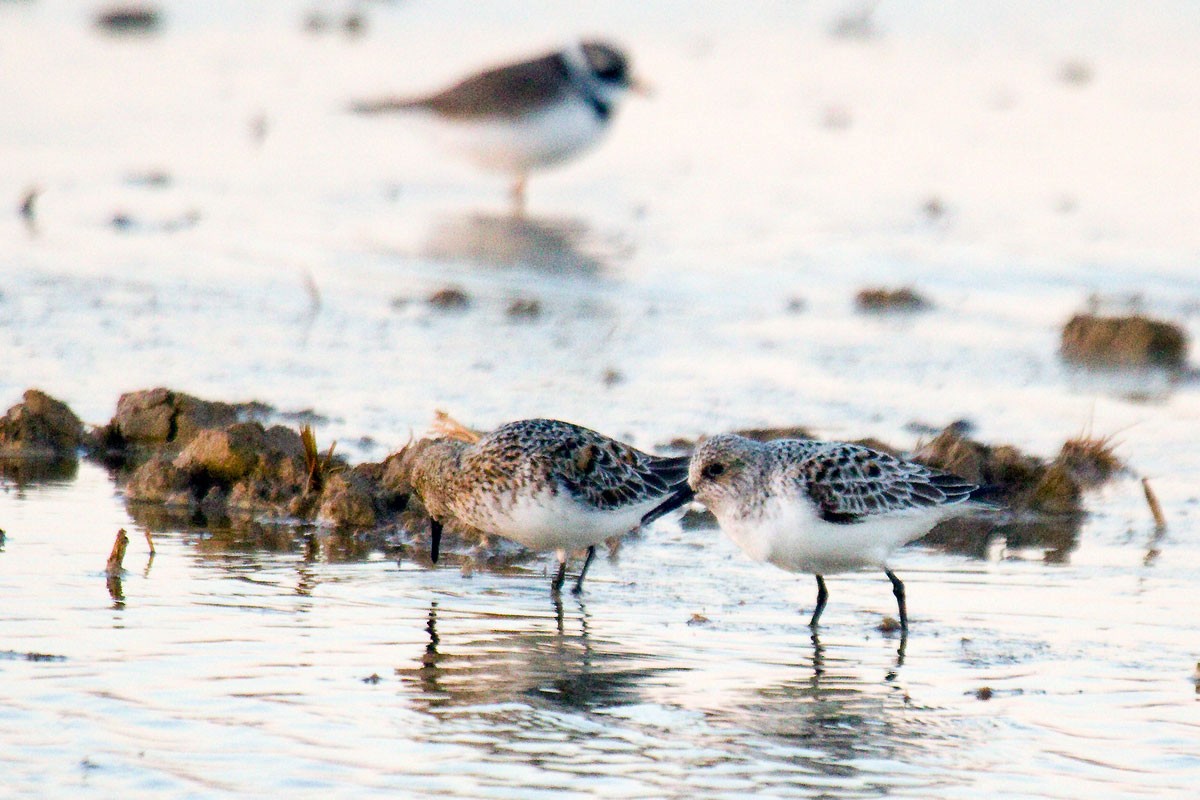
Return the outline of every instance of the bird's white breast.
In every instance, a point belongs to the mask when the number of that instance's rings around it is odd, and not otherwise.
[[[599,510],[580,503],[563,491],[556,493],[545,491],[499,496],[460,515],[464,520],[481,529],[510,539],[532,550],[538,551],[579,549],[603,542],[607,538],[629,532],[639,525],[641,517],[658,503],[654,500],[613,510]]]
[[[539,110],[513,118],[497,118],[485,121],[457,122],[445,124],[447,144],[485,169],[510,174],[520,174],[530,170],[550,166],[570,158],[598,142],[607,127],[606,121],[600,119],[592,107],[579,98],[570,97]]]
[[[924,534],[946,513],[946,509],[918,509],[873,517],[854,523],[841,524],[828,522],[820,518],[811,504],[801,499],[773,499],[768,502],[761,515],[747,518],[730,515],[717,515],[722,527],[747,555],[756,560],[767,562],[789,571],[819,574],[828,574],[872,567],[884,568],[892,551]]]

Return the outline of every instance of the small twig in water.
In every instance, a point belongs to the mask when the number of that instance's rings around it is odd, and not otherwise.
[[[310,313],[314,316],[318,313],[322,306],[322,297],[318,286],[311,272],[306,270],[304,276],[304,283],[310,302]]]
[[[1148,478],[1142,477],[1142,485],[1147,502],[1156,524],[1156,529],[1160,531],[1165,530],[1167,526],[1165,517],[1160,504],[1149,482]]]
[[[152,557],[156,554],[156,550],[152,536],[150,531],[146,530],[144,534],[147,544],[148,544],[149,552]]]
[[[128,535],[124,529],[120,529],[117,533],[112,549],[108,558],[106,569],[106,574],[111,577],[117,576],[121,573],[123,561],[129,541]]]

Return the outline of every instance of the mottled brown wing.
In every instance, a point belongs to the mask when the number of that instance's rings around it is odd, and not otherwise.
[[[566,64],[560,55],[552,54],[534,60],[492,69],[467,79],[441,92],[424,99],[413,101],[408,106],[427,108],[445,117],[465,120],[495,117],[510,118],[517,117],[553,102],[569,91],[570,87]]]
[[[687,457],[663,458],[650,455],[584,427],[557,420],[531,419],[506,424],[487,436],[474,448],[488,464],[514,475],[524,475],[536,481],[546,481],[563,488],[579,501],[599,509],[607,510],[661,498],[684,483],[687,476]]]
[[[562,483],[576,498],[589,505],[606,510],[658,499],[666,495],[686,479],[687,458],[659,458],[641,452],[630,446],[611,439],[594,439],[590,438],[578,442],[573,459],[559,462],[568,466],[558,475]]]

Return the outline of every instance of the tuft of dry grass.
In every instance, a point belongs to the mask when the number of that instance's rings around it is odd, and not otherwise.
[[[319,492],[323,489],[326,480],[333,470],[333,459],[336,441],[332,442],[323,457],[319,453],[316,442],[315,434],[311,425],[303,425],[300,430],[300,434],[305,460],[306,478],[304,494]]]
[[[1126,466],[1115,453],[1115,435],[1099,437],[1083,434],[1064,442],[1056,461],[1067,470],[1083,488],[1093,488],[1106,482]]]
[[[439,409],[435,411],[434,421],[431,426],[431,432],[439,437],[452,439],[472,444],[479,441],[482,437],[481,433],[469,428],[456,420],[447,413]]]

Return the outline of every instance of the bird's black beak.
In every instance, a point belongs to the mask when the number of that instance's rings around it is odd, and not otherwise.
[[[431,559],[434,564],[438,562],[440,551],[440,545],[443,527],[441,523],[431,517],[430,521],[431,525]]]
[[[691,501],[696,493],[684,482],[661,503],[642,517],[641,524],[647,525]]]

